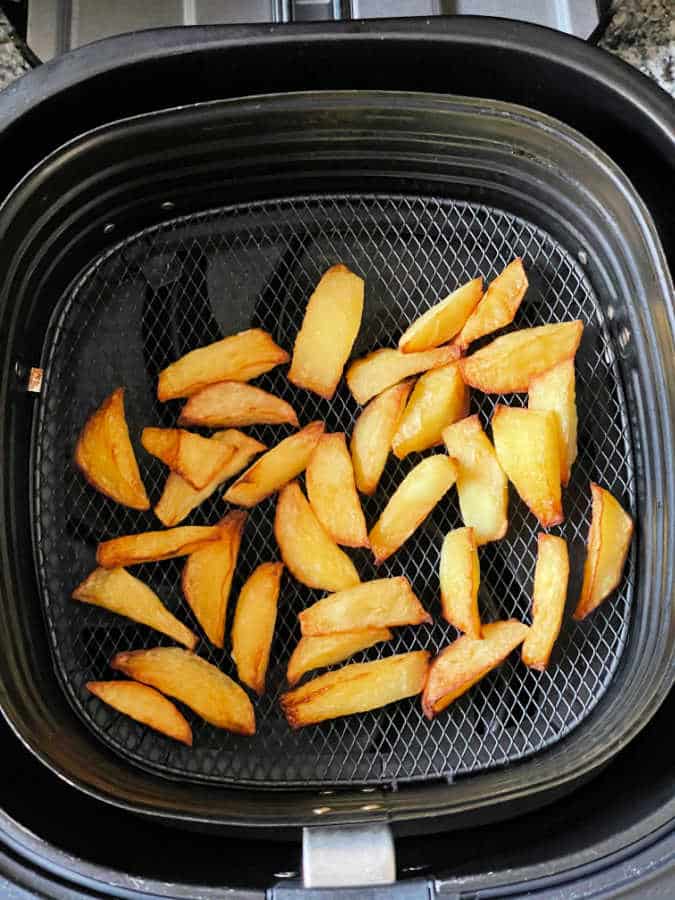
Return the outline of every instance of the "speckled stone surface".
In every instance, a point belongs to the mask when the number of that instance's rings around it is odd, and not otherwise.
[[[13,31],[7,19],[0,9],[0,90],[21,74],[29,69],[29,65],[15,44]]]

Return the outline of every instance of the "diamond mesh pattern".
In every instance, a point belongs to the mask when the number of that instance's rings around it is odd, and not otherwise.
[[[139,433],[144,424],[174,424],[180,403],[158,404],[154,398],[156,372],[188,350],[254,324],[268,330],[290,351],[311,290],[327,266],[342,261],[366,278],[366,311],[355,354],[394,343],[405,326],[456,285],[480,273],[490,280],[515,254],[524,257],[531,285],[517,317],[517,327],[580,317],[587,325],[576,363],[580,453],[564,498],[567,521],[554,531],[569,540],[571,563],[570,606],[578,595],[590,509],[589,478],[609,487],[629,509],[635,504],[630,437],[617,367],[597,300],[579,264],[547,234],[523,220],[482,205],[425,198],[352,195],[288,199],[237,206],[177,220],[136,235],[96,262],[57,309],[47,347],[46,373],[34,448],[36,548],[44,606],[57,671],[77,712],[102,740],[131,760],[164,775],[215,783],[266,786],[377,784],[456,776],[514,761],[554,743],[586,716],[607,688],[626,639],[635,569],[632,557],[619,591],[583,624],[566,617],[549,671],[534,674],[514,656],[430,724],[423,718],[418,699],[292,733],[278,709],[286,663],[299,634],[295,614],[320,596],[284,576],[266,696],[255,702],[258,730],[252,739],[217,730],[186,711],[194,730],[195,747],[186,749],[116,713],[88,694],[86,680],[111,677],[108,662],[116,651],[169,643],[151,630],[68,598],[73,588],[93,567],[96,542],[121,534],[160,527],[153,515],[124,509],[90,488],[71,464],[74,442],[87,416],[116,385],[127,386],[127,415],[145,483],[154,503],[160,496],[166,470],[140,448]],[[355,661],[421,648],[437,651],[457,636],[453,628],[439,620],[437,572],[442,535],[461,524],[456,495],[452,491],[405,546],[376,571],[367,553],[350,551],[363,579],[406,573],[422,601],[438,617],[432,626],[400,629],[392,642],[357,655]],[[481,549],[480,604],[484,620],[513,616],[528,620],[538,524],[512,491],[508,537]],[[303,423],[322,417],[330,429],[350,432],[358,409],[343,382],[331,404],[288,384],[283,367],[263,376],[257,383],[293,403]],[[243,580],[259,562],[279,557],[272,534],[273,498],[251,512],[234,583],[229,618]],[[172,611],[200,633],[178,585],[183,560],[137,566],[132,572],[151,585]],[[420,460],[415,455],[400,463],[391,455],[376,497],[363,499],[368,524],[373,524],[400,479]],[[526,404],[526,396],[488,397],[473,391],[472,406],[486,425],[496,402]],[[226,511],[219,491],[184,523],[213,523]],[[234,676],[231,657],[201,640],[197,652]],[[285,427],[250,429],[269,446],[291,432]]]

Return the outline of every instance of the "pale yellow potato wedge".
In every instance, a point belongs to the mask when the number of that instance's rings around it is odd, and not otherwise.
[[[432,623],[432,618],[422,606],[405,577],[392,577],[370,581],[338,592],[323,598],[298,614],[302,636],[318,636],[366,628],[379,628]]]
[[[449,455],[458,465],[457,488],[463,524],[473,529],[476,543],[480,545],[503,538],[508,529],[508,480],[499,463],[494,447],[483,430],[478,415],[472,415],[443,430],[443,438]]]
[[[223,498],[226,502],[251,508],[280,489],[304,471],[320,438],[324,431],[324,423],[316,420],[280,442],[262,456],[251,466],[229,487]]]
[[[404,352],[419,352],[435,348],[449,341],[459,333],[481,299],[483,292],[483,277],[476,277],[458,288],[418,318],[403,334],[399,340],[399,349]]]
[[[527,666],[542,671],[547,667],[554,644],[560,631],[566,601],[569,572],[569,562],[567,545],[564,539],[552,535],[538,534],[538,548],[534,579],[532,613],[532,623],[522,647],[522,661]]]
[[[297,416],[291,405],[277,396],[245,382],[225,381],[208,386],[191,396],[183,407],[178,421],[179,425],[190,425],[214,428],[219,427],[240,427],[267,424],[292,424],[295,428],[299,425]]]
[[[356,488],[354,472],[344,433],[323,434],[315,448],[306,470],[306,482],[308,498],[318,519],[335,542],[348,547],[368,547],[368,536],[366,523]]]
[[[385,466],[390,451],[393,438],[405,408],[406,402],[414,383],[410,380],[399,383],[384,391],[372,400],[362,411],[353,428],[350,446],[356,485],[361,494],[372,495],[376,489]]]
[[[457,339],[456,343],[464,349],[472,342],[511,323],[528,288],[528,280],[520,258],[516,258],[490,283],[484,296],[467,321]]]
[[[497,404],[492,420],[492,429],[496,454],[502,468],[522,499],[544,528],[562,523],[564,519],[561,496],[560,457],[557,420],[554,413],[505,406]]]
[[[170,365],[160,373],[157,388],[157,398],[161,401],[191,396],[210,384],[225,381],[248,381],[290,360],[288,353],[279,347],[268,333],[260,329],[249,329],[190,352]]]
[[[351,664],[313,679],[302,686],[282,695],[281,704],[284,714],[292,728],[296,729],[330,719],[376,709],[405,698],[417,695],[423,690],[427,676],[429,655],[428,651],[417,651],[397,655],[371,662]]]
[[[442,443],[442,435],[443,429],[454,422],[467,416],[469,409],[469,391],[463,380],[457,362],[425,372],[418,380],[413,390],[392,442],[392,450],[400,460],[412,452],[421,452]]]
[[[444,619],[465,634],[477,639],[481,637],[481,623],[478,604],[478,592],[480,584],[480,568],[477,547],[472,527],[454,529],[446,535],[442,546],[440,562],[440,582],[442,613]]]
[[[347,384],[354,398],[359,404],[363,405],[376,395],[410,376],[441,366],[458,359],[460,352],[459,348],[451,344],[437,348],[417,353],[404,353],[399,350],[387,348],[374,351],[351,364],[346,375]]]
[[[232,648],[231,655],[236,665],[239,679],[260,696],[264,693],[266,677],[277,614],[277,607],[283,563],[269,562],[258,566],[249,577],[242,588],[238,600],[231,632]]]
[[[563,361],[573,359],[579,345],[583,330],[583,322],[577,320],[556,324],[552,324],[519,330],[497,338],[489,344],[471,355],[460,360],[460,366],[464,380],[470,386],[487,393],[525,392],[534,378]]]
[[[561,459],[561,480],[564,487],[568,485],[571,475],[571,468],[577,457],[577,420],[574,359],[570,359],[560,363],[532,380],[528,390],[528,407],[532,409],[550,411],[556,414],[558,424]]]
[[[414,532],[455,482],[457,475],[457,465],[445,455],[437,454],[421,461],[403,480],[390,499],[376,524],[370,532],[370,543],[377,566],[393,554]]]
[[[197,490],[201,490],[214,479],[233,455],[231,449],[219,442],[214,442],[209,439],[182,429],[169,429],[148,427],[143,430],[141,440],[142,444],[147,451],[158,458]]]
[[[287,671],[287,681],[291,686],[297,683],[306,673],[315,669],[326,667],[345,660],[357,653],[373,646],[378,643],[390,640],[393,636],[389,628],[366,628],[349,632],[342,632],[314,637],[302,637],[296,646],[289,661]]]
[[[86,684],[87,689],[100,700],[118,711],[164,735],[191,746],[193,741],[192,732],[189,724],[173,703],[152,687],[133,681],[91,681]]]
[[[283,560],[292,575],[300,582],[312,588],[330,591],[338,591],[359,584],[360,579],[353,563],[331,538],[319,521],[296,481],[280,490],[275,513],[274,533]]]
[[[364,302],[364,281],[346,266],[339,264],[331,267],[323,275],[309,300],[301,328],[296,338],[291,366],[288,375],[289,380],[297,386],[311,391],[329,400],[334,394],[360,328]]]
[[[194,653],[178,648],[159,647],[146,650],[131,651],[118,653],[111,661],[111,667],[180,701],[212,725],[243,735],[255,734],[255,714],[250,700],[244,690],[223,672]]]
[[[98,565],[109,569],[149,562],[160,561],[190,554],[205,545],[220,538],[219,526],[184,526],[163,531],[153,531],[123,536],[103,542],[98,545],[96,557]]]
[[[632,518],[621,506],[610,492],[591,482],[592,502],[592,516],[589,534],[581,594],[573,616],[578,620],[584,619],[617,587],[621,579],[634,528]]]
[[[126,423],[124,404],[124,388],[117,388],[88,419],[78,439],[74,456],[74,461],[89,483],[99,491],[117,502],[134,509],[145,510],[150,509],[150,503],[142,481]]]
[[[529,627],[514,619],[490,623],[482,626],[482,637],[478,639],[464,635],[442,650],[438,656],[432,661],[422,699],[423,712],[429,720],[467,691],[504,660],[526,637]]]

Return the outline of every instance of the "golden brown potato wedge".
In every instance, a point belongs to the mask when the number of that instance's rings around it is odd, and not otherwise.
[[[192,746],[192,731],[189,724],[173,703],[152,687],[133,681],[93,681],[86,684],[87,689],[99,699],[116,710],[153,729],[187,745]]]
[[[434,349],[417,353],[404,353],[399,350],[386,348],[374,351],[351,364],[346,375],[347,384],[353,396],[358,403],[363,405],[374,396],[412,375],[445,365],[459,358],[460,352],[459,348],[452,345],[447,345]]]
[[[562,362],[533,379],[528,390],[528,408],[555,412],[559,428],[559,437],[561,456],[561,480],[564,487],[568,484],[571,476],[571,468],[577,457],[577,420],[574,359],[569,359]]]
[[[631,517],[608,491],[591,482],[592,502],[592,516],[589,534],[581,594],[574,614],[575,619],[582,620],[592,612],[618,585],[621,579],[633,532],[633,522]]]
[[[464,381],[469,385],[487,393],[525,392],[535,377],[563,361],[574,358],[582,336],[583,324],[580,320],[558,323],[519,330],[500,337],[473,354],[459,361]]]
[[[418,380],[413,390],[392,442],[393,453],[401,460],[411,452],[421,452],[442,443],[442,435],[443,429],[454,422],[467,416],[469,409],[469,391],[463,380],[457,362],[425,372]]]
[[[372,710],[420,693],[423,689],[427,675],[429,655],[428,651],[417,651],[397,655],[371,662],[351,664],[313,679],[302,686],[281,696],[282,709],[291,727],[295,729],[338,717]]]
[[[455,482],[457,474],[457,465],[445,455],[437,454],[423,460],[408,473],[389,500],[378,521],[370,533],[370,542],[376,564],[380,564],[395,552],[419,526]]]
[[[98,606],[147,626],[167,635],[190,649],[194,649],[197,643],[197,636],[175,617],[162,603],[158,596],[145,584],[122,568],[105,569],[97,568],[72,592],[72,599]]]
[[[161,372],[158,380],[157,397],[161,401],[191,396],[210,384],[225,381],[248,381],[289,360],[289,354],[279,347],[268,333],[259,329],[249,329],[227,337],[209,345],[190,352],[173,363]]]
[[[447,707],[450,703],[466,692],[506,658],[526,637],[529,627],[514,619],[490,623],[482,626],[482,639],[476,639],[465,634],[448,646],[432,661],[422,699],[422,707],[425,715],[430,719]]]
[[[143,485],[135,455],[129,436],[124,407],[124,388],[117,388],[88,419],[79,437],[74,454],[75,463],[92,486],[117,502],[135,509],[146,510],[150,508],[150,503]]]
[[[331,266],[323,275],[309,300],[301,328],[296,338],[292,361],[288,376],[289,380],[297,386],[312,391],[329,400],[333,397],[347,360],[350,355],[360,327],[364,302],[364,281],[343,264]]]
[[[189,398],[181,411],[178,424],[208,427],[238,427],[266,424],[274,425],[288,423],[298,428],[297,416],[291,405],[280,398],[259,388],[244,382],[226,381],[207,386]]]
[[[539,534],[537,559],[535,568],[532,611],[532,623],[522,647],[522,660],[525,665],[541,671],[545,670],[548,664],[553,646],[560,632],[566,599],[569,573],[569,563],[567,545],[564,539],[553,535]]]
[[[223,498],[226,502],[251,508],[280,489],[304,471],[320,438],[324,431],[324,423],[316,420],[280,442],[262,456],[239,477],[229,488]]]
[[[443,542],[440,561],[440,579],[441,601],[443,618],[462,632],[476,639],[481,638],[481,623],[478,605],[478,593],[480,582],[480,567],[476,542],[472,528],[464,527],[449,532]]]
[[[350,446],[355,476],[356,485],[359,491],[369,496],[375,492],[388,457],[394,435],[397,429],[413,384],[411,380],[402,382],[384,391],[376,397],[363,409],[354,426]]]
[[[312,588],[337,591],[359,584],[360,580],[353,562],[337,545],[322,526],[302,492],[297,482],[293,482],[281,490],[278,498],[275,515],[274,534],[284,562],[291,573],[298,581]]]
[[[147,427],[143,430],[141,441],[147,451],[158,458],[197,490],[201,490],[214,479],[233,455],[231,449],[225,445],[181,429],[170,429]]]
[[[420,352],[434,348],[446,343],[458,334],[482,297],[483,291],[483,277],[478,277],[461,286],[418,318],[401,336],[398,346],[403,353]]]
[[[289,684],[294,685],[308,672],[318,668],[326,667],[345,660],[358,652],[369,648],[380,642],[391,640],[392,632],[386,628],[365,628],[349,632],[343,632],[315,637],[302,637],[296,646],[288,663],[287,678]]]
[[[554,413],[505,406],[497,404],[492,420],[493,437],[497,457],[502,468],[522,499],[544,528],[562,523],[564,519],[561,497],[560,456],[557,421]]]
[[[249,577],[241,590],[237,604],[231,633],[232,645],[231,655],[236,665],[239,679],[260,696],[264,693],[266,677],[277,614],[277,607],[283,563],[269,562],[258,566]]]
[[[209,640],[216,646],[222,648],[224,641],[224,632],[227,608],[232,581],[238,557],[243,532],[248,515],[239,509],[227,514],[219,524],[221,535],[218,541],[212,542],[190,554],[183,569],[182,578],[182,590],[186,599]]]
[[[355,547],[368,547],[368,535],[365,519],[356,489],[354,472],[344,433],[323,434],[310,459],[305,476],[309,501],[318,519],[335,542],[344,546]]]
[[[498,461],[495,450],[482,428],[478,416],[473,414],[443,430],[443,437],[449,456],[454,459],[458,467],[457,486],[461,515],[465,525],[472,528],[477,545],[501,539],[506,533],[508,526],[508,481]]]
[[[179,648],[158,647],[146,650],[129,651],[116,654],[110,664],[113,669],[179,700],[212,725],[243,735],[255,734],[255,716],[252,704],[244,690],[223,672],[195,654]]]
[[[163,531],[153,531],[123,536],[103,542],[98,545],[96,557],[99,565],[105,568],[114,568],[169,559],[190,554],[210,542],[220,539],[220,531],[218,526],[184,526]]]
[[[463,348],[479,338],[510,324],[514,318],[528,287],[528,280],[520,258],[516,258],[490,283],[484,296],[465,324],[456,342]]]

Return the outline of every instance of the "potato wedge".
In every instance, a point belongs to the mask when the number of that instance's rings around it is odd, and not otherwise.
[[[528,409],[551,411],[556,414],[559,430],[559,438],[561,457],[561,480],[564,487],[568,485],[571,475],[571,468],[577,457],[577,420],[574,359],[569,359],[562,362],[533,379],[528,388]]]
[[[387,348],[374,351],[351,364],[346,374],[346,382],[356,402],[363,405],[374,396],[412,375],[448,364],[460,357],[460,349],[452,345],[447,345],[438,348],[418,353],[404,353],[399,350]]]
[[[525,665],[541,671],[545,670],[548,664],[553,646],[560,632],[566,600],[569,574],[569,562],[567,545],[564,539],[553,535],[539,534],[537,559],[535,568],[532,611],[532,623],[522,647],[522,660]]]
[[[429,653],[425,651],[416,651],[392,656],[372,662],[351,664],[317,677],[292,691],[282,695],[281,704],[284,714],[292,728],[296,729],[330,719],[375,709],[417,694],[423,690],[428,670]]]
[[[592,514],[581,594],[573,616],[576,620],[582,620],[592,612],[618,585],[621,579],[634,528],[632,518],[621,506],[610,492],[591,482],[592,502]]]
[[[223,672],[194,653],[178,648],[157,647],[150,649],[117,653],[111,662],[111,667],[180,701],[212,725],[243,735],[255,734],[255,716],[252,704],[244,690]]]
[[[304,471],[320,438],[324,431],[324,423],[316,420],[280,442],[262,456],[239,477],[229,488],[223,498],[227,502],[237,505],[248,507],[254,506],[294,479]]]
[[[149,562],[160,561],[190,554],[205,545],[220,538],[219,526],[184,526],[164,531],[153,531],[123,536],[103,542],[98,545],[96,557],[98,565],[109,569]]]
[[[477,277],[458,288],[426,312],[412,323],[399,340],[399,349],[405,353],[425,351],[439,346],[449,341],[459,333],[483,295],[483,277]]]
[[[378,521],[370,533],[370,542],[377,566],[395,552],[419,526],[455,482],[457,475],[457,465],[445,455],[437,454],[423,460],[408,473],[389,500]]]
[[[158,458],[190,484],[195,490],[201,490],[209,484],[229,460],[232,454],[231,448],[220,443],[182,429],[170,429],[147,427],[142,432],[141,442],[147,451]]]
[[[498,404],[495,409],[492,420],[494,444],[499,463],[520,496],[544,528],[562,523],[564,519],[561,498],[560,457],[557,420],[554,413],[541,411],[503,406]]]
[[[145,584],[122,568],[105,569],[97,567],[71,594],[73,599],[100,607],[152,628],[168,636],[190,649],[194,649],[197,643],[197,636],[174,616],[162,603],[158,596]]]
[[[471,315],[457,338],[456,343],[464,349],[472,342],[511,323],[528,288],[528,280],[520,258],[516,258],[490,283],[484,296]]]
[[[315,448],[306,470],[306,484],[309,501],[318,519],[335,542],[348,547],[368,547],[368,536],[365,518],[356,489],[354,472],[344,433],[323,434]]]
[[[464,382],[486,393],[526,392],[534,378],[563,361],[573,359],[579,345],[583,330],[583,322],[578,320],[523,329],[500,337],[471,355],[460,360],[460,366]]]
[[[346,266],[339,264],[331,267],[323,275],[309,300],[301,328],[296,338],[291,366],[288,375],[289,380],[297,386],[312,391],[329,400],[333,397],[345,365],[350,355],[361,324],[364,301],[364,281]]]
[[[430,719],[447,707],[450,703],[466,692],[506,658],[526,637],[529,628],[519,621],[512,619],[483,625],[481,640],[464,635],[442,650],[438,656],[432,661],[422,699],[423,713]]]
[[[208,638],[216,646],[222,648],[224,643],[224,632],[227,608],[232,581],[238,557],[243,532],[248,514],[240,510],[235,510],[227,514],[219,524],[221,535],[219,540],[212,542],[190,554],[183,569],[181,583],[183,593],[197,619]]]
[[[258,566],[249,577],[241,590],[237,604],[231,633],[232,645],[231,655],[236,665],[239,679],[260,696],[264,693],[266,677],[277,614],[277,607],[283,563],[269,562]]]
[[[478,415],[472,415],[444,429],[443,438],[449,455],[458,465],[457,487],[462,520],[466,526],[473,528],[475,541],[479,545],[505,537],[508,526],[508,480],[499,463],[494,447],[483,430]]]
[[[366,582],[330,595],[318,601],[298,614],[302,636],[318,636],[366,628],[380,628],[431,623],[433,619],[422,606],[413,591],[406,577],[391,577]]]
[[[354,586],[361,582],[353,563],[331,538],[316,516],[297,482],[293,482],[281,490],[277,502],[274,526],[274,534],[284,562],[291,573],[298,581],[312,588],[337,591]]]
[[[295,427],[299,425],[297,416],[291,405],[277,396],[245,382],[226,381],[210,385],[191,396],[183,407],[178,421],[178,425],[188,425],[214,428],[268,424],[272,425],[289,423]]]
[[[88,482],[99,491],[117,502],[135,509],[146,510],[151,506],[143,484],[130,438],[125,416],[124,401],[124,388],[117,388],[88,419],[78,439],[74,456],[74,461]]]
[[[158,375],[157,397],[161,401],[191,396],[210,384],[225,381],[248,381],[290,360],[288,353],[279,347],[268,333],[260,329],[249,329],[190,352],[171,364]]]
[[[481,624],[478,603],[478,593],[480,582],[480,566],[474,532],[470,526],[453,530],[446,535],[442,546],[440,562],[440,582],[442,613],[444,619],[462,632],[476,639],[481,637]]]
[[[469,414],[469,391],[464,383],[457,362],[425,372],[418,380],[413,390],[392,442],[392,450],[400,460],[412,452],[421,452],[442,443],[442,433],[444,428]]]
[[[350,446],[356,485],[359,491],[367,495],[372,495],[376,489],[385,466],[391,447],[393,437],[397,429],[413,384],[412,380],[402,382],[384,391],[372,400],[362,411],[353,428]]]
[[[394,636],[388,628],[365,628],[349,632],[343,632],[315,637],[302,637],[296,646],[289,661],[287,671],[287,681],[291,686],[297,683],[307,672],[332,665],[344,661],[358,652],[369,648],[378,643],[390,640]]]
[[[173,703],[152,687],[133,681],[91,681],[86,684],[87,689],[96,697],[119,712],[169,737],[191,746],[193,741],[191,726]]]

